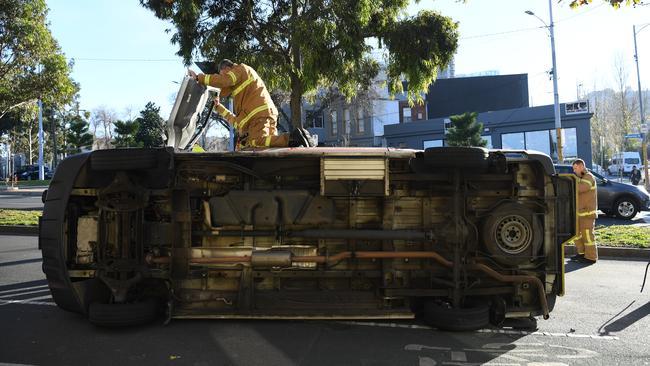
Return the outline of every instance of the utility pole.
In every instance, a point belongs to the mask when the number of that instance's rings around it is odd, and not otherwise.
[[[559,97],[557,81],[557,74],[556,55],[555,48],[554,27],[552,7],[552,0],[549,0],[549,4],[550,24],[549,28],[551,40],[553,78],[554,100],[554,108],[555,124],[557,139],[558,162],[562,164],[564,160],[563,157],[562,139],[561,128],[561,122],[559,102]]]
[[[561,119],[559,101],[559,97],[557,81],[557,75],[556,54],[555,49],[554,26],[552,8],[552,0],[549,0],[550,25],[547,25],[545,21],[539,17],[533,12],[529,10],[525,11],[526,14],[534,16],[541,21],[550,32],[552,59],[552,75],[554,95],[554,116],[556,133],[557,145],[558,163],[562,163],[564,161],[563,156],[561,125]]]
[[[643,25],[637,33],[636,28],[633,24],[633,28],[634,50],[635,50],[634,57],[636,63],[636,67],[638,84],[639,104],[640,110],[640,120],[641,126],[644,126],[645,121],[643,103],[641,84],[640,77],[638,57],[636,34],[649,25],[650,23]],[[649,175],[648,170],[648,152],[647,154],[648,146],[648,131],[642,134],[643,138],[642,143],[642,147],[643,169],[645,185],[646,189],[650,189]]]
[[[43,153],[43,146],[44,142],[43,139],[43,132],[42,109],[42,101],[39,96],[38,102],[39,116],[38,115],[39,121],[38,139],[39,147],[38,163],[39,171],[39,180],[44,180],[44,176]]]

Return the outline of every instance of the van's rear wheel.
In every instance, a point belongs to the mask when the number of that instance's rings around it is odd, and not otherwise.
[[[431,300],[425,302],[422,310],[423,320],[428,324],[440,330],[455,331],[469,331],[481,329],[489,325],[490,319],[489,305],[479,305],[463,308],[453,308],[448,303]]]
[[[111,303],[113,304],[95,302],[90,304],[88,314],[88,318],[91,323],[98,326],[107,327],[121,327],[146,324],[155,320],[160,314],[160,303],[152,298],[132,303]]]

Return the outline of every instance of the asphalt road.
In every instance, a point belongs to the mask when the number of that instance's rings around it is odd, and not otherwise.
[[[506,366],[525,365],[650,365],[650,289],[639,292],[645,266],[644,262],[603,260],[591,267],[567,266],[567,295],[559,299],[549,321],[540,320],[538,332],[489,329],[476,332],[450,333],[431,329],[415,321],[367,321],[363,322],[174,320],[167,327],[158,323],[148,326],[115,330],[98,328],[89,324],[80,316],[66,312],[53,305],[40,267],[41,263],[35,237],[0,236],[0,364],[59,365],[279,365],[412,365],[416,366],[485,364]]]
[[[30,194],[28,195],[17,192],[0,191],[0,209],[38,210],[43,210],[43,205],[41,195]]]

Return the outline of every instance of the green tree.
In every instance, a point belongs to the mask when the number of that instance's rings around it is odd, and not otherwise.
[[[79,116],[74,116],[70,122],[66,137],[67,143],[67,154],[73,154],[81,152],[81,149],[85,147],[91,147],[93,143],[93,134],[88,133],[89,123],[83,118]]]
[[[2,0],[0,7],[0,117],[13,109],[32,105],[35,100],[40,97],[45,105],[69,103],[78,90],[78,86],[70,77],[70,68],[58,44],[48,29],[46,19],[48,10],[44,0]]]
[[[321,87],[335,86],[348,98],[352,98],[358,91],[365,90],[380,70],[379,62],[371,56],[372,47],[366,42],[374,38],[385,51],[383,55],[387,73],[389,91],[393,94],[403,91],[402,80],[409,83],[408,100],[422,102],[421,95],[436,78],[437,70],[448,66],[457,47],[458,38],[457,23],[433,11],[422,11],[417,16],[404,18],[403,14],[409,4],[409,0],[316,0],[312,1],[280,0],[269,2],[245,1],[237,2],[217,0],[140,0],[141,4],[154,12],[157,17],[172,22],[176,29],[170,40],[179,47],[178,53],[188,65],[197,57],[215,61],[226,58],[253,66],[271,90],[278,89],[290,91],[291,120],[294,126],[301,126],[302,96]]]
[[[137,132],[135,134],[135,140],[140,146],[148,148],[151,147],[158,147],[163,145],[163,136],[165,127],[164,120],[160,115],[160,107],[157,107],[153,102],[148,102],[145,107],[145,109],[140,112],[140,116],[134,121],[138,126]]]
[[[480,137],[483,130],[483,124],[476,121],[477,116],[477,112],[466,112],[460,115],[451,116],[450,118],[452,126],[447,133],[446,139],[449,146],[480,147],[485,147],[488,143]]]
[[[140,145],[136,141],[136,135],[139,129],[139,124],[135,121],[116,121],[114,125],[115,125],[115,131],[116,135],[113,141],[113,145],[116,147],[136,147]]]
[[[615,8],[619,8],[623,4],[628,6],[630,5],[635,6],[639,4],[642,4],[644,2],[641,0],[602,0],[608,3],[613,7]],[[590,4],[593,0],[571,0],[570,5],[573,9],[574,8],[581,6]]]

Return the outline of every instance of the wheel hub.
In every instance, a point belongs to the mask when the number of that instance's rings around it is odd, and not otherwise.
[[[634,207],[631,202],[625,201],[618,204],[618,213],[622,216],[627,217],[631,216],[634,212]]]
[[[506,253],[511,254],[518,254],[526,250],[530,246],[532,238],[532,229],[527,220],[518,215],[509,215],[500,220],[497,226],[496,235],[496,242],[500,249]]]

